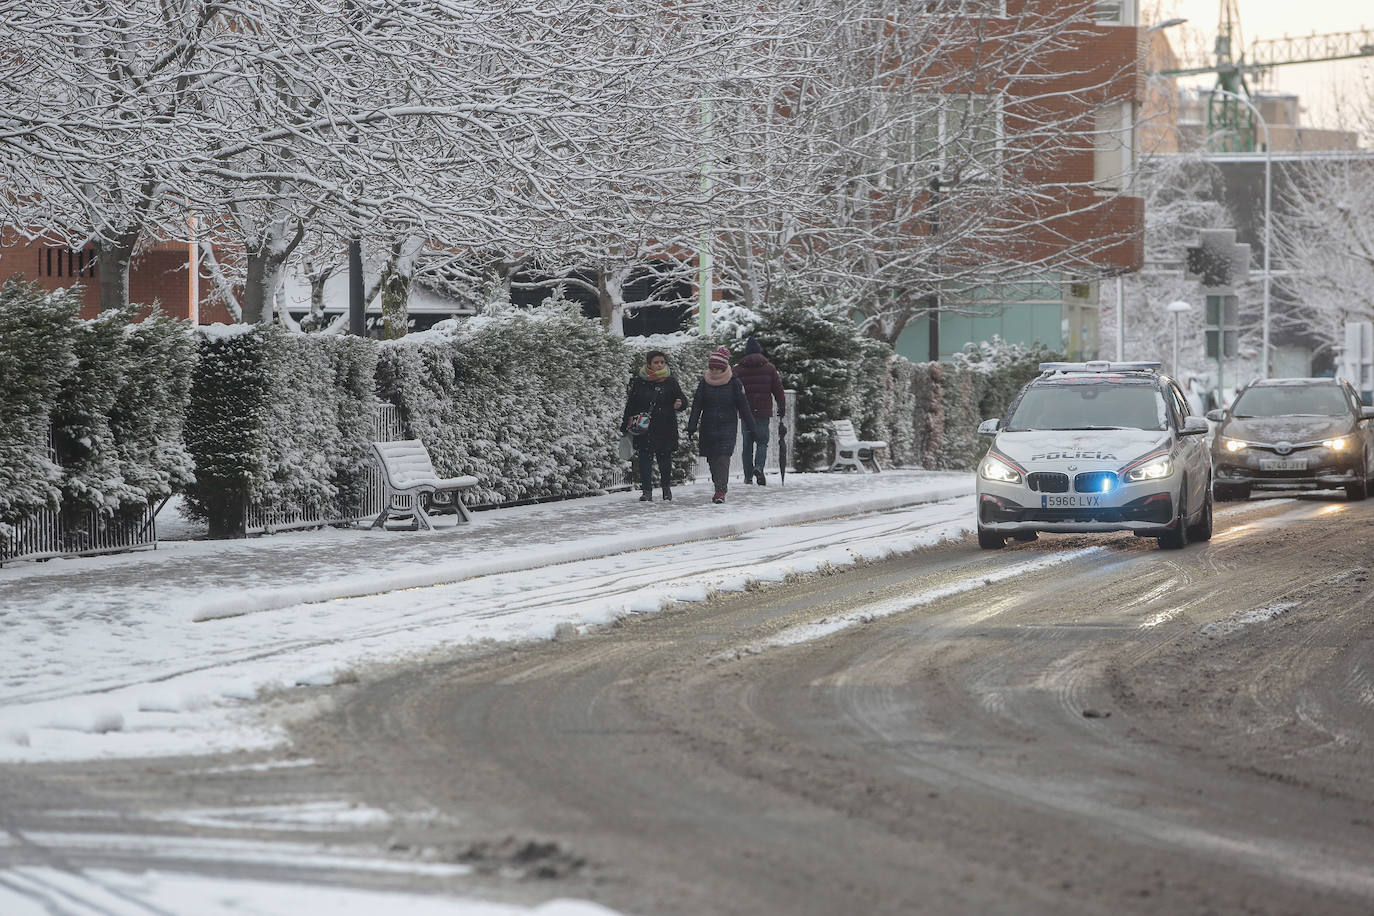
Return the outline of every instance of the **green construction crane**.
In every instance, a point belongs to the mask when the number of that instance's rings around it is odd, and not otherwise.
[[[1221,0],[1215,48],[1215,65],[1162,70],[1164,76],[1179,77],[1213,73],[1217,76],[1216,90],[1209,97],[1207,116],[1208,148],[1215,152],[1249,152],[1255,149],[1255,120],[1253,112],[1235,96],[1250,97],[1246,79],[1274,66],[1339,60],[1374,56],[1374,29],[1258,41],[1252,42],[1248,54],[1241,50],[1240,23],[1235,0]]]

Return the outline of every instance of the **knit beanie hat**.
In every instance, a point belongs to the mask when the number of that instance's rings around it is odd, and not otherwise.
[[[747,340],[745,348],[746,355],[757,354],[762,354],[762,347],[755,337],[751,336]]]
[[[721,371],[729,368],[731,355],[729,349],[723,345],[714,350],[708,359],[708,368],[718,371]]]

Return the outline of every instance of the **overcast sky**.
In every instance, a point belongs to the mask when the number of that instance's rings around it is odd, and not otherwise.
[[[1374,4],[1367,0],[1237,0],[1241,38],[1244,48],[1256,40],[1360,30],[1374,27]],[[1360,93],[1368,98],[1374,85],[1374,62],[1348,60],[1317,64],[1295,64],[1274,68],[1268,82],[1251,88],[1297,93],[1306,109],[1305,122],[1312,126],[1335,127],[1340,115],[1334,99],[1341,93]],[[1148,25],[1175,16],[1187,17],[1188,23],[1168,30],[1173,46],[1191,60],[1203,54],[1209,64],[1223,0],[1141,0],[1141,23]]]

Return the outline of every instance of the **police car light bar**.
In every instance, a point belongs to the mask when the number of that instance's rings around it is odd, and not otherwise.
[[[1084,362],[1041,362],[1039,366],[1040,372],[1067,372],[1071,371],[1086,372],[1110,372],[1156,370],[1162,368],[1162,363],[1157,361],[1116,362],[1103,360],[1096,360]]]

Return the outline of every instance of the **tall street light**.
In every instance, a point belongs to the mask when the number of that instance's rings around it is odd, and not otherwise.
[[[1263,288],[1261,378],[1268,378],[1270,363],[1270,297],[1271,281],[1270,260],[1272,215],[1271,210],[1271,177],[1272,149],[1267,122],[1256,107],[1246,98],[1231,91],[1217,88],[1212,90],[1214,94],[1230,97],[1245,105],[1252,113],[1264,131],[1265,166],[1264,171],[1264,207],[1265,211],[1263,253]]]
[[[1187,301],[1177,300],[1168,304],[1166,308],[1173,316],[1173,353],[1171,365],[1171,373],[1177,378],[1180,372],[1179,364],[1180,354],[1180,323],[1182,315],[1193,308]]]

